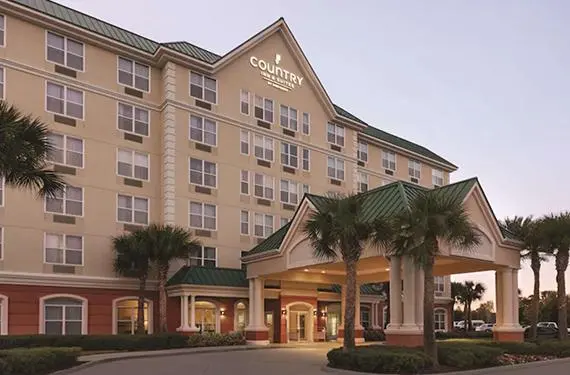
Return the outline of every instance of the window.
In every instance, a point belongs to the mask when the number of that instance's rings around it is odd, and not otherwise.
[[[344,180],[344,160],[335,157],[329,156],[328,155],[327,162],[327,176],[333,179],[340,180]]]
[[[66,185],[64,190],[56,193],[54,197],[45,197],[45,208],[46,212],[51,213],[78,216],[83,216],[83,189],[79,187],[75,187],[68,185]]]
[[[118,102],[118,129],[126,132],[148,137],[149,133],[149,122],[150,116],[148,110],[127,104]]]
[[[8,333],[8,323],[7,319],[8,315],[8,297],[1,295],[0,296],[0,335],[7,335]]]
[[[242,130],[240,132],[240,153],[244,155],[249,155],[249,150],[250,144],[249,146],[250,138],[250,134],[248,131]]]
[[[306,148],[303,148],[302,151],[302,169],[306,171],[309,171],[310,169],[310,150]]]
[[[83,119],[84,103],[84,92],[61,85],[50,82],[47,82],[46,87],[46,108],[48,112],[50,112],[78,119]]]
[[[302,133],[305,135],[309,135],[310,133],[310,114],[308,113],[303,113],[302,122]]]
[[[215,163],[193,158],[190,158],[190,183],[194,185],[203,186],[205,187],[216,188],[217,184],[217,164]]]
[[[446,310],[442,309],[435,309],[434,312],[434,329],[437,331],[446,331]]]
[[[238,302],[235,306],[235,311],[234,330],[240,332],[244,332],[248,322],[248,313],[247,308],[244,302]]]
[[[82,139],[66,135],[49,132],[48,135],[49,140],[52,145],[52,149],[49,153],[47,159],[52,162],[58,164],[70,166],[72,167],[83,168],[83,163],[84,147]]]
[[[148,66],[123,57],[118,57],[118,80],[120,84],[150,93],[150,67]]]
[[[84,47],[83,43],[56,34],[51,32],[47,32],[46,48],[47,48],[46,56],[48,61],[65,66],[74,70],[80,71],[84,71]]]
[[[3,253],[4,245],[3,247],[4,241],[4,236],[3,227],[0,227],[0,259],[3,259]],[[1,310],[0,312],[0,324],[1,322]],[[0,298],[0,303],[1,301],[1,296]]]
[[[6,45],[5,40],[5,17],[4,15],[0,15],[0,46],[3,47]]]
[[[217,249],[213,247],[203,246],[193,246],[190,252],[190,256],[189,263],[190,266],[201,266],[211,268],[215,268],[217,265]]]
[[[5,181],[3,177],[1,178],[0,179],[0,207],[4,206],[4,201],[5,185]]]
[[[244,195],[249,195],[249,171],[245,170],[241,170],[240,177],[240,193]]]
[[[120,176],[149,181],[149,154],[126,149],[118,149],[117,174]]]
[[[298,127],[298,114],[296,109],[281,104],[280,109],[280,125],[285,128],[289,129],[293,131],[297,131]]]
[[[190,223],[191,228],[211,230],[215,231],[217,227],[217,222],[216,218],[217,214],[217,207],[212,204],[203,203],[199,202],[190,202],[190,207],[189,209],[190,213],[189,217]]]
[[[274,143],[273,139],[269,137],[255,134],[254,137],[254,153],[256,158],[272,162],[274,159]]]
[[[360,312],[361,316],[360,318],[361,322],[360,322],[362,326],[366,329],[370,328],[370,309],[368,308],[364,308],[361,306]]]
[[[328,123],[327,126],[327,141],[332,144],[342,147],[344,146],[344,142],[345,130],[342,126],[330,123]]]
[[[432,183],[434,186],[435,187],[439,187],[444,185],[444,174],[442,170],[437,169],[433,169],[432,172]]]
[[[86,310],[85,301],[78,298],[66,297],[53,297],[55,298],[44,299],[41,304],[43,321],[40,329],[42,334],[55,335],[74,335],[87,334]]]
[[[310,186],[307,184],[302,184],[301,187],[301,195],[307,194],[310,193]]]
[[[434,279],[434,283],[435,295],[438,296],[443,296],[444,292],[445,285],[444,282],[444,277],[442,276],[435,276]]]
[[[360,193],[368,191],[369,181],[369,177],[366,173],[360,172],[359,171],[357,176],[358,180],[358,192]]]
[[[410,159],[408,163],[408,169],[409,175],[411,178],[415,178],[419,180],[421,175],[421,164],[420,162],[413,159]]]
[[[240,213],[240,234],[243,235],[249,235],[249,230],[250,232],[249,225],[249,212],[245,210],[241,210]]]
[[[44,262],[48,264],[79,266],[83,265],[83,237],[81,236],[60,234],[54,234],[46,233],[45,238],[45,243]]]
[[[256,95],[255,97],[254,114],[255,118],[271,123],[273,123],[274,104],[273,100],[261,97]]]
[[[245,115],[249,115],[250,113],[250,93],[247,91],[242,89],[240,92],[240,112]]]
[[[290,219],[289,218],[281,217],[280,220],[280,227],[282,227],[289,223]]]
[[[136,334],[138,311],[138,298],[134,297],[128,297],[114,302],[115,310],[114,314],[115,318],[115,326],[113,332],[115,334]],[[147,334],[152,333],[152,325],[149,319],[152,315],[149,301],[145,300],[143,309],[144,319],[143,317],[145,332]]]
[[[383,149],[382,154],[382,165],[384,169],[386,169],[394,171],[396,170],[396,160],[395,153],[391,151],[384,151]]]
[[[280,196],[281,202],[294,205],[298,205],[298,183],[288,180],[281,180],[280,189]]]
[[[217,146],[217,123],[210,119],[199,117],[200,116],[190,115],[190,139],[195,141],[201,143],[212,146]]]
[[[265,238],[272,234],[273,232],[274,219],[273,215],[256,213],[254,215],[254,237]]]
[[[217,80],[194,72],[190,72],[190,96],[213,104],[217,103]]]
[[[358,141],[358,147],[357,156],[358,160],[359,160],[363,162],[367,162],[368,160],[368,145],[367,143],[362,141]]]
[[[284,142],[281,142],[281,163],[286,166],[294,168],[298,168],[298,146]]]
[[[119,222],[146,225],[149,223],[149,200],[146,198],[130,196],[130,195],[119,194],[117,200],[117,221]]]
[[[254,196],[257,197],[272,200],[274,199],[274,177],[273,177],[258,173],[255,173],[254,178]]]
[[[0,99],[4,99],[6,95],[5,94],[5,71],[3,67],[0,67]]]

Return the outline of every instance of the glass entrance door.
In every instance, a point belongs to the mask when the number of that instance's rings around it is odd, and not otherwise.
[[[299,333],[298,338],[299,336],[299,341],[306,341],[307,339],[306,330],[306,326],[307,314],[305,313],[299,313],[298,316],[298,327]]]

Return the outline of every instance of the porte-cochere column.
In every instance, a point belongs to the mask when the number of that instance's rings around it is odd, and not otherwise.
[[[262,278],[255,278],[253,279],[249,279],[249,295],[250,299],[249,304],[249,314],[250,320],[248,325],[245,330],[246,339],[248,344],[265,345],[269,344],[269,331],[264,322],[264,283]]]
[[[519,304],[518,297],[518,269],[506,268],[496,271],[496,290],[497,312],[496,324],[493,330],[494,339],[498,341],[507,342],[509,341],[520,342],[524,341],[524,330],[519,323],[519,313],[518,308]]]

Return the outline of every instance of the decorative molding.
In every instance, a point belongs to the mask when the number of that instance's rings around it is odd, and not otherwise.
[[[176,196],[175,191],[176,182],[175,178],[176,160],[176,109],[171,105],[167,104],[162,111],[163,135],[162,143],[163,151],[162,185],[163,203],[163,219],[165,224],[175,224],[175,200]],[[172,62],[168,62],[162,71],[163,91],[163,97],[165,101],[173,100],[176,96],[176,67]]]

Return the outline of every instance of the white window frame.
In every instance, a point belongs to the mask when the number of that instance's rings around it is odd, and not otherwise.
[[[46,30],[45,37],[45,58],[47,62],[52,63],[63,66],[69,69],[79,72],[85,72],[86,59],[85,56],[85,44],[77,40],[52,31]],[[64,57],[64,62],[65,63],[61,64],[55,61],[49,60],[48,55],[48,50],[49,46],[48,43],[49,37],[49,33],[57,37],[63,38],[64,42],[64,47],[63,51]],[[82,48],[82,56],[80,56],[82,59],[82,69],[80,70],[68,65],[67,57],[68,53],[77,56],[76,54],[68,51],[68,45],[67,47],[68,40],[78,44],[81,44]],[[55,49],[59,49],[60,48],[51,47]]]
[[[0,28],[0,32],[1,30],[3,33],[3,37],[4,38],[0,39],[0,47],[6,47],[6,17],[4,14],[0,14],[0,17],[3,21],[3,28]]]
[[[382,150],[382,165],[383,169],[394,171],[396,170],[396,156],[395,152],[387,150]]]
[[[250,132],[246,130],[240,130],[240,154],[243,155],[249,155],[251,150],[250,151],[251,145],[250,138],[251,140],[250,133]],[[247,153],[244,153],[242,147],[244,146],[248,147],[247,148]]]
[[[62,212],[58,212],[48,211],[47,205],[48,199],[52,199],[50,197],[46,196],[44,200],[44,213],[49,214],[53,214],[67,216],[80,217],[84,217],[85,213],[85,201],[84,197],[85,191],[83,187],[76,186],[70,185],[65,185],[61,198],[52,198],[55,199],[61,199],[63,203],[62,204]],[[81,215],[70,214],[66,213],[67,203],[67,187],[76,188],[81,190]],[[78,201],[73,201],[76,202]]]
[[[273,124],[275,120],[275,101],[272,99],[267,98],[259,95],[254,95],[254,101],[253,105],[254,109],[254,118]],[[257,108],[261,108],[263,114],[261,118],[257,116],[256,111]],[[266,118],[266,111],[271,112],[271,121]],[[264,108],[267,103],[267,102],[271,102],[271,110]],[[263,106],[264,107],[259,107],[258,104],[258,99],[260,99]]]
[[[436,297],[440,297],[444,295],[445,291],[445,277],[443,276],[434,276],[434,292]],[[437,281],[441,280],[441,282]]]
[[[250,212],[247,210],[240,210],[240,235],[245,236],[249,236],[251,232],[250,223]],[[246,215],[247,221],[243,221],[244,215],[243,217],[244,212]],[[247,227],[247,231],[245,233],[244,230],[244,225],[248,226]]]
[[[3,260],[4,256],[4,242],[5,232],[4,227],[0,226],[0,260]],[[1,294],[0,297],[1,299]]]
[[[144,181],[150,181],[151,171],[151,162],[149,153],[142,152],[131,149],[125,148],[117,148],[116,155],[116,176],[123,177],[135,180]],[[131,169],[132,175],[128,176],[119,174],[119,151],[131,152],[132,156],[131,155],[132,164]],[[137,166],[135,162],[135,158],[136,154],[143,155],[147,157],[147,161],[148,165],[147,167],[148,171],[147,176],[148,174],[148,179],[142,179],[135,176],[135,166]]]
[[[150,137],[151,125],[151,112],[147,109],[137,106],[123,102],[117,101],[117,129],[122,132],[132,134],[139,136],[146,137],[146,138]],[[146,111],[148,120],[147,124],[147,134],[143,134],[136,132],[135,122],[137,121],[136,116],[136,111]],[[119,117],[122,117],[131,120],[132,124],[132,131],[121,129],[119,123]],[[128,118],[120,115],[119,109],[121,105],[131,107],[133,116],[132,118]]]
[[[299,164],[299,151],[300,147],[296,144],[291,143],[282,141],[281,144],[281,164],[298,170]],[[292,153],[292,148],[296,148],[296,153]]]
[[[253,236],[257,238],[266,238],[273,234],[275,230],[275,216],[272,214],[260,213],[254,212],[253,225]],[[263,235],[261,236],[257,235],[255,229],[258,217],[262,217],[262,224],[261,226],[263,230]],[[267,233],[266,219],[271,217],[272,222],[271,233]]]
[[[282,128],[288,129],[292,131],[297,132],[299,127],[299,111],[295,108],[281,104],[279,114],[280,118],[279,123]],[[294,112],[296,116],[292,117],[292,112]],[[283,120],[284,120],[285,118],[285,124]]]
[[[117,193],[116,204],[116,221],[119,223],[123,223],[137,225],[148,225],[150,222],[150,198],[145,197],[141,196],[136,196],[128,194],[122,193]],[[143,211],[135,209],[135,199],[146,200],[147,202],[147,212],[146,210],[147,217],[146,224],[140,223],[135,222],[135,211],[140,212],[145,212]],[[131,221],[124,221],[119,219],[119,209],[127,210],[131,210]],[[119,196],[127,197],[131,199],[131,208],[119,207]]]
[[[152,71],[151,66],[138,62],[133,59],[118,55],[117,56],[117,83],[122,86],[129,87],[142,92],[150,93],[151,91],[152,81],[151,76],[152,78]],[[120,59],[123,59],[130,62],[132,67],[132,81],[130,85],[120,82],[119,78],[120,64]],[[136,76],[142,77],[147,79],[149,84],[148,85],[148,89],[142,89],[135,86],[136,82]],[[148,77],[143,77],[136,74],[136,65],[145,66],[148,70]]]
[[[189,92],[189,96],[198,100],[209,103],[215,105],[219,104],[218,103],[219,89],[218,85],[218,81],[217,79],[207,75],[193,71],[189,71],[189,87],[188,85]],[[214,81],[216,85],[214,92],[215,96],[215,100],[213,103],[205,98],[205,90],[212,91],[212,89],[205,87],[205,79],[207,78]],[[201,88],[202,92],[202,97],[200,98],[192,95],[191,88],[192,85],[196,86]],[[202,81],[201,85],[192,82],[192,75],[202,76]]]
[[[366,172],[359,171],[357,175],[358,185],[358,192],[361,193],[365,192],[369,190],[369,176]],[[366,189],[364,190],[362,185],[366,185]]]
[[[302,148],[301,153],[301,167],[303,171],[310,171],[310,149],[306,148]],[[305,164],[306,162],[306,166]]]
[[[84,139],[79,137],[53,131],[50,131],[49,134],[55,135],[63,137],[63,149],[61,149],[63,152],[63,159],[64,159],[63,163],[59,163],[48,159],[49,162],[54,164],[68,166],[73,168],[84,169],[85,161],[85,143]],[[67,146],[67,142],[68,138],[72,138],[81,141],[82,148],[81,153],[81,166],[77,166],[68,164],[67,159],[67,153],[69,152]],[[53,148],[57,148],[56,147],[52,145]],[[77,152],[75,151],[70,151],[71,152]]]
[[[273,138],[263,135],[254,133],[254,143],[253,141],[254,147],[254,156],[260,160],[264,160],[269,162],[273,162],[275,158],[275,143]],[[256,152],[259,147],[261,149],[262,157],[259,157]],[[267,152],[271,152],[271,158],[267,158]],[[258,144],[260,140],[261,144]],[[268,144],[270,147],[268,148]]]
[[[214,249],[215,253],[215,265],[214,269],[218,267],[218,248],[213,246],[208,246],[201,244],[203,245],[197,245],[196,248],[200,248],[201,252],[200,257],[193,257],[189,255],[188,260],[188,264],[191,264],[191,259],[199,259],[201,264],[198,266],[202,267],[206,267],[205,262],[206,260],[210,261],[213,259],[209,258],[205,258],[205,248],[207,248]]]
[[[0,207],[3,207],[5,204],[5,192],[6,188],[5,179],[2,177],[0,177]]]
[[[291,221],[291,219],[286,217],[280,217],[280,221],[279,225],[280,224],[279,228],[281,228],[286,225]]]
[[[1,78],[0,84],[2,87],[0,91],[0,95],[1,95],[0,99],[5,99],[6,97],[6,69],[4,66],[0,66],[0,80]]]
[[[77,295],[69,294],[53,294],[44,296],[39,299],[39,334],[45,334],[45,302],[51,299],[60,298],[67,298],[76,300],[81,301],[82,311],[81,334],[84,335],[88,335],[88,300],[85,298]]]
[[[244,195],[249,196],[251,193],[251,174],[249,170],[240,170],[240,195]],[[244,183],[247,188],[247,193],[244,193],[243,191]],[[245,174],[246,179],[244,179],[244,172]]]
[[[303,135],[305,135],[309,136],[310,134],[310,113],[306,112],[303,112],[302,114],[301,121],[301,125],[302,129],[301,131]],[[306,132],[305,130],[306,128]]]
[[[437,306],[434,310],[434,328],[436,332],[446,332],[448,329],[448,325],[447,321],[448,319],[447,314],[447,310],[443,308],[439,308]],[[437,321],[436,318],[436,314],[437,314],[442,312],[443,316],[443,322],[444,326],[443,329],[439,328],[440,329],[436,328]]]
[[[409,159],[408,162],[408,174],[410,178],[415,178],[419,180],[420,180],[421,176],[421,167],[422,167],[421,163],[417,160],[413,159]]]
[[[261,173],[253,173],[253,196],[257,198],[271,200],[272,202],[275,198],[275,177],[271,176]],[[256,194],[256,186],[261,186],[263,194],[261,196]],[[272,192],[272,197],[266,197],[266,189],[270,188]],[[257,184],[256,178],[258,175],[262,177],[262,184],[260,185]]]
[[[287,204],[294,205],[298,205],[299,201],[299,186],[297,182],[291,180],[285,179],[281,179],[279,187],[279,196],[280,202]],[[287,199],[283,201],[283,193],[286,193]],[[284,189],[283,184],[287,185],[285,191]]]
[[[188,176],[188,180],[189,184],[203,187],[213,189],[217,189],[218,183],[218,165],[217,163],[206,160],[190,157],[189,156],[188,163],[188,169],[189,173]],[[191,181],[192,167],[192,160],[201,161],[201,171],[194,170],[199,173],[201,174],[201,183],[196,183]],[[206,175],[212,176],[212,174],[206,172],[205,167],[207,162],[215,166],[215,172],[214,176],[215,180],[215,186],[205,185],[205,179]]]
[[[217,121],[211,119],[206,117],[193,114],[190,114],[189,118],[188,135],[188,140],[196,142],[205,145],[213,147],[217,147],[218,143],[218,125]],[[201,129],[197,128],[193,128],[192,118],[193,117],[201,120],[201,124],[202,128]],[[192,129],[194,129],[201,132],[201,136],[202,140],[192,138]],[[208,143],[206,142],[205,135],[207,133],[214,135],[214,144]],[[207,121],[214,124],[214,133],[206,130],[205,126]]]
[[[309,194],[310,192],[310,185],[308,184],[300,183],[299,186],[299,196],[301,200],[302,198],[305,194]],[[306,186],[306,190],[305,188]]]
[[[248,90],[242,89],[240,91],[240,113],[247,116],[250,116],[251,112],[251,94]],[[247,106],[247,113],[243,111],[243,105],[246,104]],[[244,101],[243,99],[244,93],[247,97],[247,101]]]
[[[328,156],[327,159],[327,164],[326,166],[327,172],[326,176],[332,179],[340,181],[344,181],[345,175],[345,164],[344,160],[338,157],[332,156]],[[329,175],[329,168],[333,168],[334,170],[334,176]],[[334,167],[330,167],[328,163],[332,161],[334,165]],[[339,178],[339,172],[342,172],[342,178]]]
[[[112,303],[113,310],[112,315],[113,326],[112,330],[112,334],[115,335],[117,334],[118,316],[118,305],[120,302],[132,300],[138,301],[139,297],[135,296],[128,296],[124,297],[120,297],[113,300]],[[145,298],[144,300],[148,307],[147,331],[149,335],[153,333],[153,300]],[[133,326],[133,333],[136,328],[136,319],[132,322]],[[138,307],[134,307],[135,311]]]
[[[217,231],[218,205],[211,203],[194,201],[190,200],[188,206],[188,212],[189,228],[201,230],[213,231]],[[191,209],[192,204],[201,205],[201,211],[200,215],[202,223],[200,227],[192,225],[191,218],[192,214]],[[214,218],[213,216],[214,222],[214,229],[210,228],[206,228],[204,224],[206,217],[213,218],[210,216],[205,216],[205,206],[213,206],[215,210]]]
[[[357,158],[358,160],[364,162],[368,162],[368,149],[369,151],[368,143],[364,141],[360,140],[358,141]]]
[[[8,330],[9,324],[8,326],[9,314],[9,299],[6,295],[0,294],[0,335],[8,335]]]
[[[44,232],[43,261],[44,264],[55,265],[69,266],[80,267],[84,266],[85,250],[85,239],[83,235],[70,234],[51,232]],[[64,247],[61,249],[63,252],[63,263],[51,262],[47,262],[47,239],[48,235],[58,236],[62,236],[62,242]],[[68,236],[77,237],[81,237],[81,264],[66,263],[66,251],[69,250],[65,247],[66,245],[66,240]],[[78,251],[75,249],[68,249],[72,251]]]
[[[346,137],[345,129],[343,126],[332,123],[328,122],[330,123],[327,123],[327,143],[332,144],[340,147],[344,147],[345,143],[345,135]],[[329,136],[331,136],[334,138],[334,142],[329,139]],[[339,141],[342,139],[342,142]]]
[[[435,187],[440,187],[444,185],[444,174],[443,170],[439,169],[432,169],[432,183],[434,186]],[[441,181],[439,182],[438,180],[440,179]]]
[[[46,80],[45,89],[45,112],[51,113],[65,117],[74,119],[79,120],[84,120],[85,116],[85,92],[81,90],[70,87],[66,85],[61,84]],[[54,98],[58,100],[63,100],[63,113],[52,111],[48,109],[48,88],[49,84],[57,86],[62,87],[64,95],[63,99],[59,98]],[[82,98],[81,102],[82,114],[80,118],[67,114],[68,99],[67,96],[68,90],[75,91],[81,93]],[[77,102],[73,104],[78,104]]]

